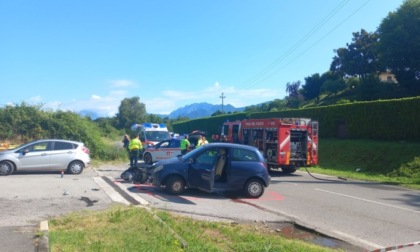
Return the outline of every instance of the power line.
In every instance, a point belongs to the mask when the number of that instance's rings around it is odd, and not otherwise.
[[[366,2],[353,12],[337,25],[323,36],[319,39],[313,44],[301,53],[296,57],[284,65],[280,68],[263,79],[262,78],[261,82],[266,80],[268,79],[275,74],[282,70],[295,61],[305,54],[316,45],[326,37],[334,31],[349,19],[354,15],[367,4],[370,0],[367,0]]]
[[[258,84],[257,81],[262,82],[268,79],[295,61],[302,56],[335,30],[339,27],[354,15],[361,9],[371,1],[368,0],[332,29],[296,57],[278,69],[267,76],[265,76],[285,58],[293,52],[302,45],[305,40],[309,38],[317,31],[328,21],[340,10],[350,1],[348,0],[344,0],[331,12],[324,18],[309,32],[297,42],[287,51],[283,55],[279,57],[268,66],[259,73],[243,84],[241,88],[249,88],[254,86]]]
[[[261,78],[268,72],[276,66],[284,59],[297,49],[308,39],[313,35],[323,26],[349,2],[349,0],[344,0],[340,3],[325,17],[306,34],[300,39],[290,48],[282,55],[275,60],[269,65],[259,73],[246,82],[243,86],[252,86],[253,82],[257,82],[259,78]]]

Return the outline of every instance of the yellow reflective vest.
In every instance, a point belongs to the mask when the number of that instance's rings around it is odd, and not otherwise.
[[[139,139],[135,138],[131,140],[130,141],[129,146],[129,150],[137,150],[135,149],[141,150],[143,148],[142,145],[141,141]]]

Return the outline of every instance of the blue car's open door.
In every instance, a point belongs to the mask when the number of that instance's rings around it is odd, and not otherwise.
[[[210,192],[213,190],[215,174],[215,165],[217,161],[218,157],[218,149],[210,149],[201,153],[191,160],[188,173],[189,186]]]

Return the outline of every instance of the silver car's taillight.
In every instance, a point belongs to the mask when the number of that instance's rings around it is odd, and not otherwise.
[[[90,151],[87,147],[83,146],[82,149],[82,151],[86,153],[86,154],[90,154]]]

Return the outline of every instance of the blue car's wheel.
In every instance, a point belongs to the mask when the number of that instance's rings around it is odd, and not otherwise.
[[[175,195],[180,194],[185,190],[185,180],[178,176],[172,176],[168,178],[165,185],[166,185],[166,188],[165,188],[168,193],[171,194]]]
[[[264,192],[265,188],[261,180],[257,179],[251,179],[245,184],[244,191],[245,195],[250,198],[258,198],[262,196]]]

